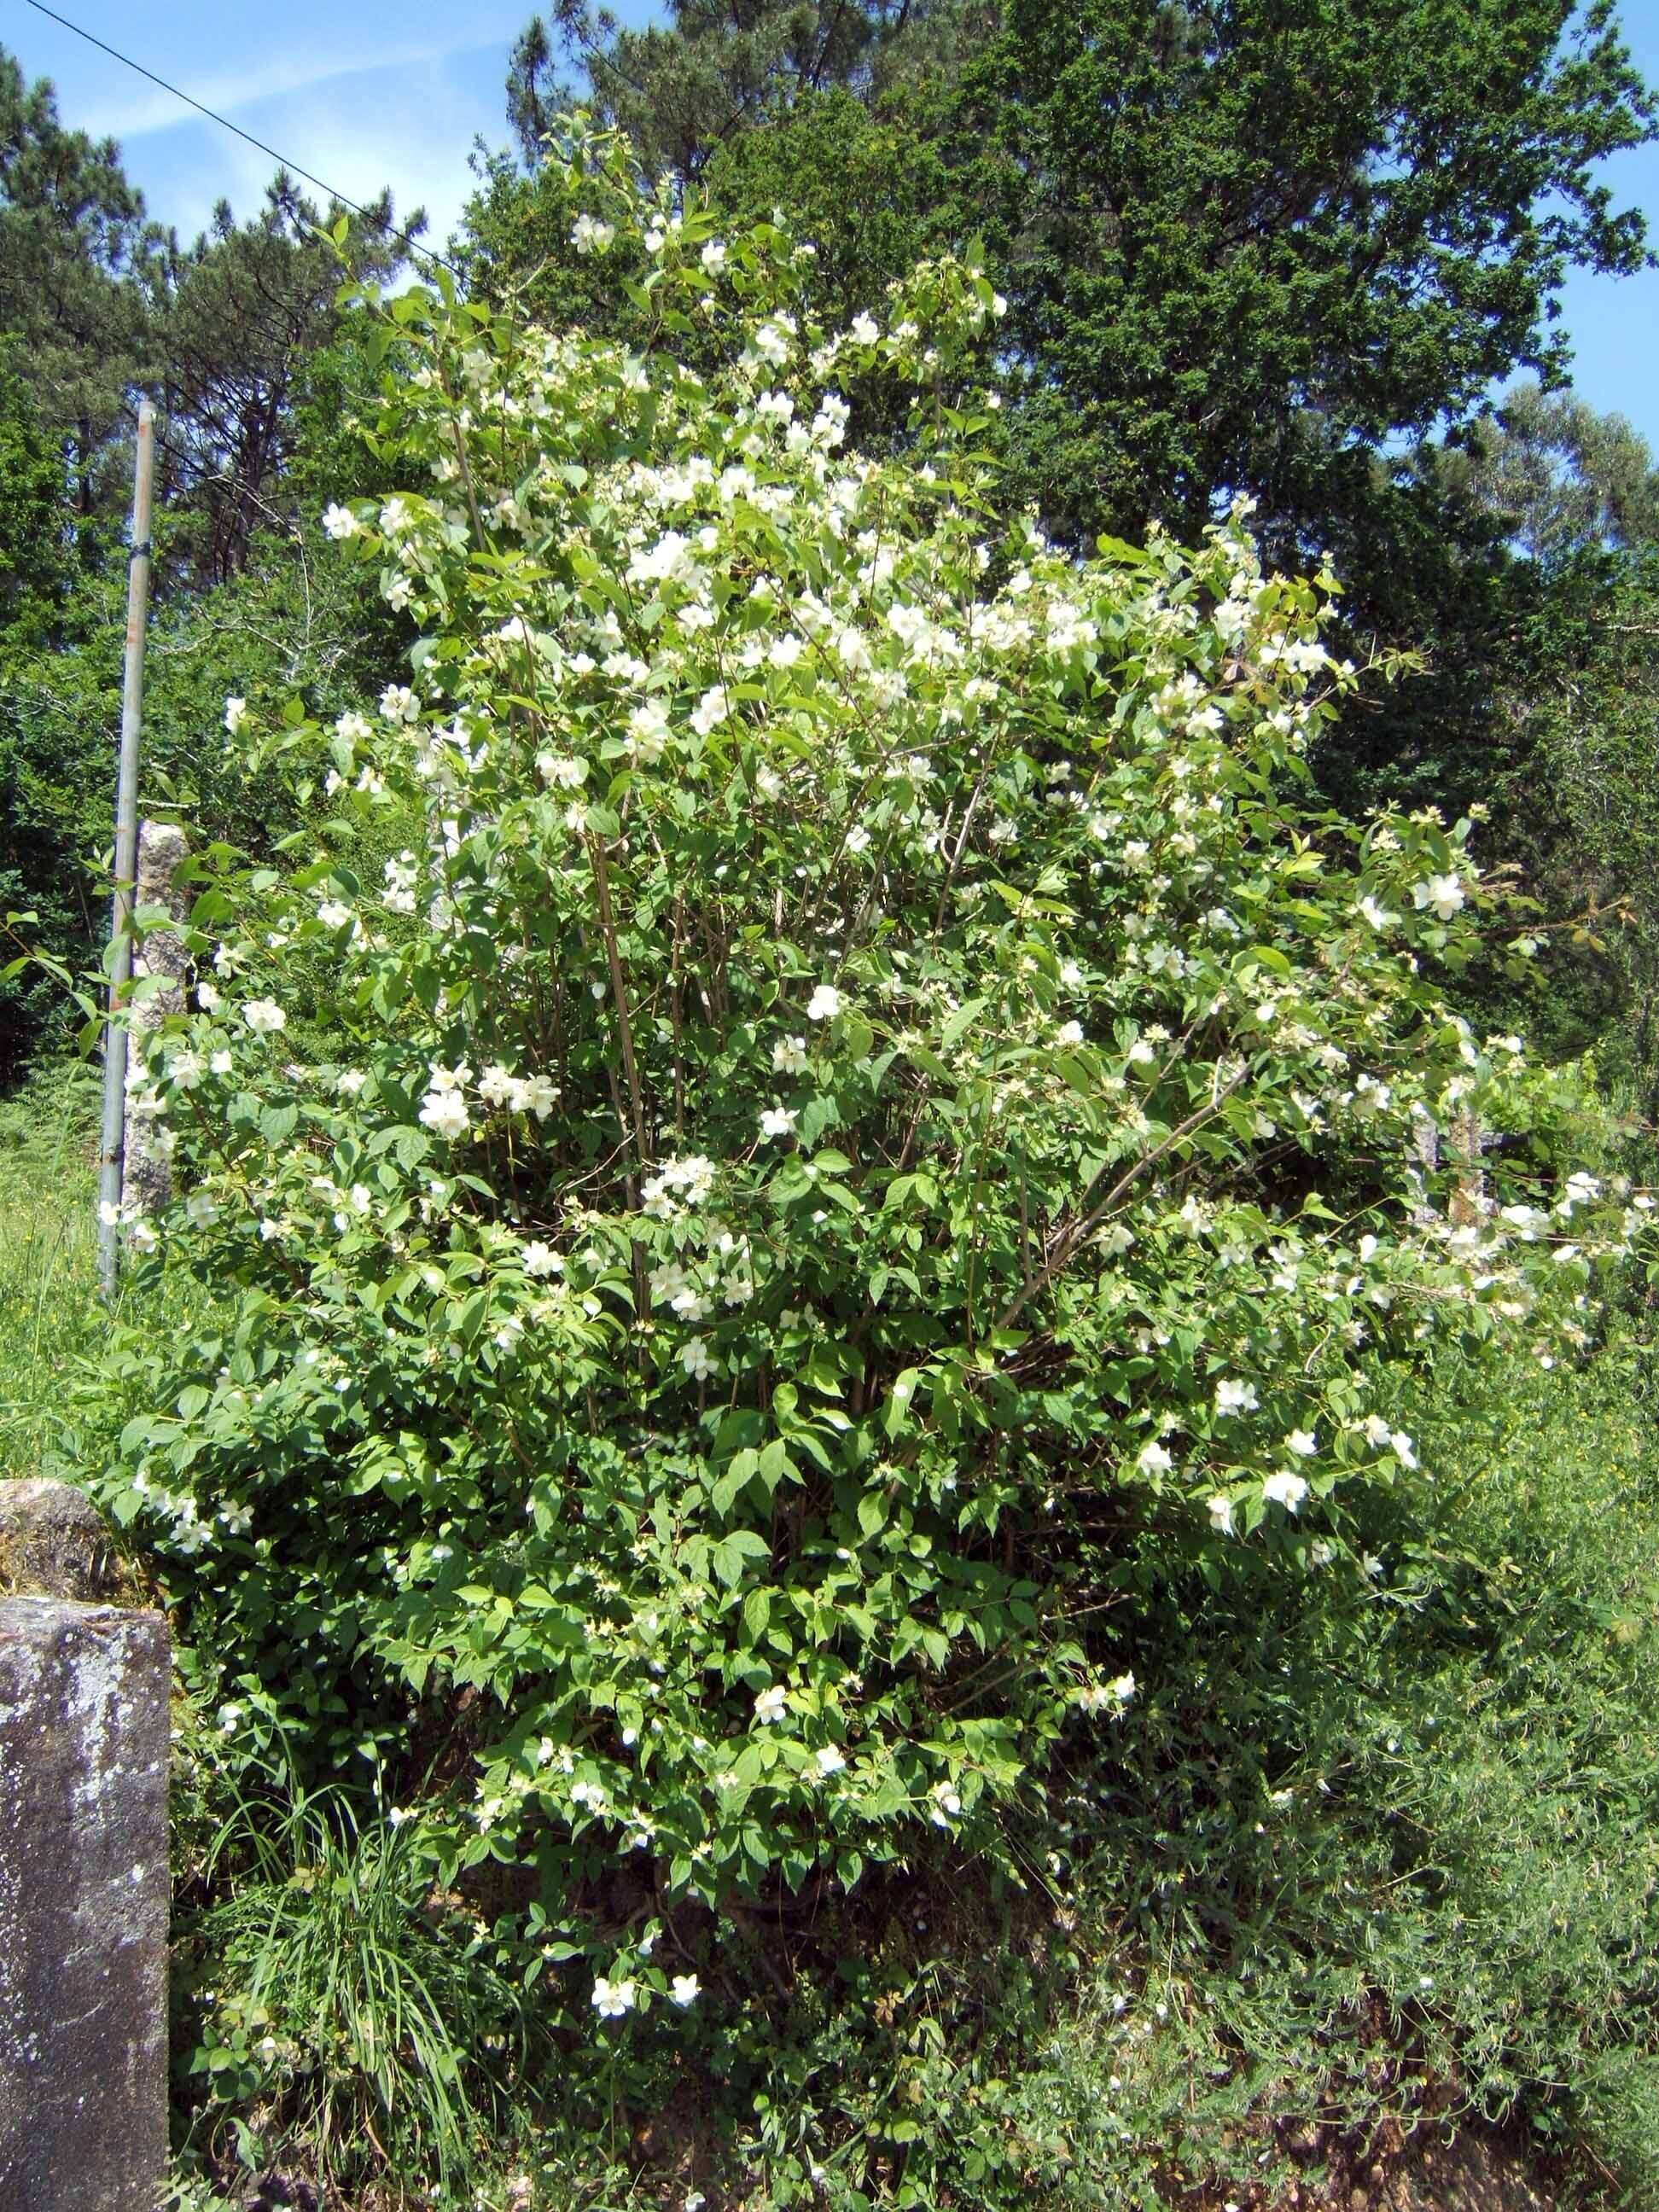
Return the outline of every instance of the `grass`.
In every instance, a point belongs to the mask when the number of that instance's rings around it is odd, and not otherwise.
[[[325,2186],[332,2202],[369,2177],[386,2202],[398,2201],[399,2176],[415,2199],[465,2197],[492,2141],[498,2081],[515,2069],[525,2044],[522,1996],[483,1957],[483,1929],[458,1899],[435,1894],[398,1828],[341,1789],[306,1791],[279,1769],[238,1779],[231,1805],[175,1903],[172,1985],[177,2022],[174,2044],[191,2120],[182,2163],[222,2173],[252,2163],[288,2164]],[[242,2113],[252,2107],[260,2116],[257,2142]]]
[[[95,1175],[98,1098],[96,1071],[76,1066],[52,1071],[14,1098],[0,1103],[0,1477],[33,1476],[61,1435],[59,1410],[77,1364],[96,1345],[103,1323],[96,1291]]]

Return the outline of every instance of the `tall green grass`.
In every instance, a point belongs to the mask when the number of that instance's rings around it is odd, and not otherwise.
[[[0,1477],[33,1476],[59,1442],[68,1390],[81,1360],[95,1346],[105,1324],[96,1292],[95,1199],[98,1092],[96,1070],[73,1066],[50,1070],[0,1106]]]
[[[258,1778],[245,1774],[175,1906],[173,1981],[175,2057],[192,2118],[180,2165],[190,2172],[202,2157],[219,2174],[270,2162],[316,2176],[336,2203],[368,2184],[378,2205],[468,2203],[501,2117],[496,2084],[522,2067],[526,2020],[521,1991],[490,1963],[483,1926],[458,1896],[434,1891],[402,1829],[377,1806],[337,1787],[306,1791],[278,1760]]]

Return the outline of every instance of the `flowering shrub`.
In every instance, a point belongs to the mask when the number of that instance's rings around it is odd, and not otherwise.
[[[423,626],[409,680],[319,732],[295,708],[281,742],[323,750],[341,835],[288,874],[228,875],[198,902],[196,1008],[158,1033],[133,1101],[170,1130],[189,1193],[147,1266],[192,1267],[222,1295],[214,1327],[121,1354],[137,1406],[109,1479],[116,1509],[149,1536],[240,1731],[303,1718],[325,1759],[362,1749],[394,1777],[414,1835],[446,1875],[491,1856],[541,1868],[534,1930],[622,1854],[641,1853],[665,1895],[724,1900],[903,1856],[934,1830],[994,1849],[998,1814],[1065,1729],[1111,1728],[1135,1689],[1113,1651],[1114,1563],[1151,1545],[1170,1570],[1372,1572],[1352,1538],[1355,1498],[1424,1480],[1401,1407],[1438,1334],[1533,1327],[1640,1218],[1549,1158],[1555,1110],[1513,1040],[1474,1036],[1429,972],[1466,957],[1484,900],[1460,824],[1308,817],[1296,799],[1307,740],[1355,676],[1319,642],[1331,581],[1263,574],[1241,513],[1190,554],[1162,539],[1075,561],[994,510],[995,406],[975,379],[1000,305],[971,265],[931,264],[840,332],[814,319],[811,256],[770,227],[738,238],[642,195],[609,144],[568,148],[586,250],[643,241],[640,354],[415,290],[385,310],[375,451],[411,488],[325,520]],[[639,1950],[611,1963],[592,1991],[600,2017],[696,1998]],[[855,457],[859,408],[896,381],[915,395],[900,450]],[[1480,1177],[1425,1133],[1468,1116],[1518,1135]],[[378,882],[337,860],[354,821],[416,824]],[[327,994],[294,1003],[298,956]]]

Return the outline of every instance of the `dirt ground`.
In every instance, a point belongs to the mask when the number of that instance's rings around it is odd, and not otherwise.
[[[1470,2132],[1458,2136],[1449,2149],[1441,2144],[1425,2145],[1414,2162],[1404,2160],[1376,2194],[1368,2191],[1362,2203],[1370,2212],[1552,2212],[1555,2200],[1510,2148],[1501,2142]],[[1351,2197],[1352,2212],[1361,2212]]]
[[[1558,2199],[1536,2166],[1504,2136],[1478,2128],[1462,2130],[1448,2143],[1438,2129],[1428,2123],[1407,2136],[1382,2141],[1367,2160],[1347,2163],[1338,2177],[1316,2185],[1293,2184],[1274,2200],[1271,2212],[1553,2212]]]

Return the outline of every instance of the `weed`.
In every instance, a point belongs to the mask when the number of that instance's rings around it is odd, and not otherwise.
[[[177,2048],[192,2102],[201,2096],[188,2146],[217,2169],[231,2160],[249,2169],[289,2160],[333,2187],[376,2181],[383,2203],[450,2201],[472,2172],[495,2111],[495,2081],[523,2063],[524,2021],[520,1996],[481,1954],[481,1930],[458,1899],[434,1895],[392,1820],[364,1820],[361,1803],[337,1788],[305,1791],[279,1769],[262,1796],[242,1792],[208,1848],[198,1880],[208,1902],[180,1913],[176,1929],[175,1993],[184,2015]]]

